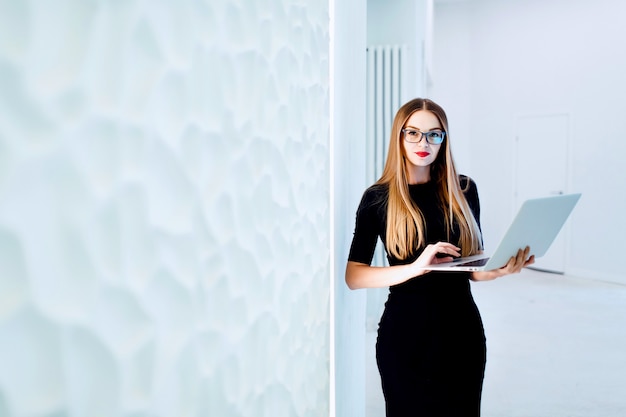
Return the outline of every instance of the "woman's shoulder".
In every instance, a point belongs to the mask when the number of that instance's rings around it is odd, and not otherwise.
[[[465,197],[471,208],[477,211],[479,206],[479,198],[477,186],[473,179],[468,176],[464,175],[460,175],[459,178],[461,189]]]
[[[389,189],[388,184],[375,183],[367,188],[364,193],[364,195],[374,196],[387,195]]]
[[[466,186],[469,184],[475,184],[474,180],[470,177],[469,176],[464,174],[460,174],[459,177],[459,179],[461,186]]]
[[[364,192],[361,201],[361,208],[384,205],[386,203],[388,194],[388,185],[376,183],[367,188]]]
[[[471,191],[475,192],[477,190],[477,186],[474,180],[470,177],[466,175],[461,174],[460,176],[459,174],[459,181],[461,188],[465,192]]]

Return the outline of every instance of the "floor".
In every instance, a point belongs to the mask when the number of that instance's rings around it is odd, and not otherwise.
[[[488,282],[472,283],[472,291],[483,318],[487,339],[488,357],[482,405],[482,417],[626,417],[626,286],[524,269],[521,274]],[[367,417],[384,417],[384,405],[374,353],[376,332],[367,332]]]

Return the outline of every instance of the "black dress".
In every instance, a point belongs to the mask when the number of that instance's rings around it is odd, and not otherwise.
[[[468,272],[432,272],[391,287],[385,309],[379,324],[376,353],[386,403],[387,417],[412,416],[435,417],[476,417],[480,415],[480,403],[486,356],[484,331],[480,315],[471,295]],[[378,236],[385,242],[387,186],[375,185],[365,191],[357,212],[356,225],[349,257],[350,261],[371,264]],[[427,242],[448,241],[458,245],[458,228],[447,238],[444,215],[436,196],[436,185],[429,183],[409,186],[411,196],[425,217]],[[480,210],[476,186],[468,177],[461,177],[461,186],[468,186],[465,195],[478,223]],[[388,255],[390,265],[410,263],[421,253],[423,247],[414,258],[404,260],[396,259]]]

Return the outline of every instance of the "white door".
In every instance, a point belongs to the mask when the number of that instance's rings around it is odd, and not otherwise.
[[[525,199],[566,193],[569,114],[549,114],[547,115],[526,116],[518,118],[517,141],[516,152],[515,207],[516,211]],[[566,241],[564,230],[561,231],[546,254],[542,257],[537,259],[534,266],[538,269],[560,273],[564,273],[566,258]]]

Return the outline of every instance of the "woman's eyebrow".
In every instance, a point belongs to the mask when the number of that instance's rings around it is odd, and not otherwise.
[[[420,128],[408,125],[406,127],[407,129],[411,129],[415,130],[420,131],[422,132],[422,130]],[[434,127],[427,130],[424,130],[423,132],[426,132],[436,130],[444,130],[440,127]]]

